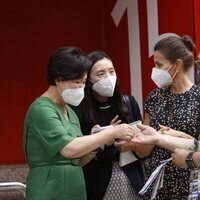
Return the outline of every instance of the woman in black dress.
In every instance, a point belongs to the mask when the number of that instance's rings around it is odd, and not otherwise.
[[[92,60],[92,65],[88,74],[88,78],[85,89],[85,97],[80,105],[75,110],[80,120],[83,134],[87,134],[91,132],[92,127],[97,124],[101,126],[115,125],[120,123],[136,121],[142,119],[138,105],[133,96],[130,96],[128,100],[132,102],[132,110],[129,110],[123,99],[123,97],[120,93],[115,70],[111,59],[103,52],[96,51],[91,53],[87,56]],[[117,142],[113,140],[103,147],[98,149],[97,150],[96,158],[91,160],[83,169],[86,183],[86,187],[88,199],[89,200],[130,200],[140,199],[136,192],[142,187],[142,181],[140,178],[138,170],[138,163],[132,163],[123,167],[119,167],[119,152],[113,143]]]
[[[167,126],[176,130],[184,132],[196,138],[199,136],[197,131],[200,126],[200,89],[190,81],[187,74],[193,65],[194,63],[193,51],[195,46],[192,40],[189,36],[178,37],[170,36],[159,41],[154,48],[154,59],[155,67],[153,68],[151,77],[158,87],[151,92],[145,102],[144,107],[146,112],[144,123],[151,126],[157,130],[159,129],[159,124]],[[189,180],[190,170],[186,169],[180,169],[170,162],[169,162],[165,168],[164,185],[157,193],[155,200],[185,200],[188,198],[189,188]],[[162,148],[151,146],[144,146],[143,152],[145,156],[152,153],[148,169],[148,174],[150,175],[160,163],[160,161],[167,159],[171,157],[171,151]],[[149,200],[151,196],[152,187],[143,198]]]

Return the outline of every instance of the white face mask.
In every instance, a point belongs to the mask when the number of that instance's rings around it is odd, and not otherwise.
[[[78,106],[80,104],[84,97],[84,89],[83,87],[81,88],[67,89],[63,90],[63,92],[61,94],[63,101],[67,104],[73,105],[74,106]]]
[[[100,95],[106,97],[112,97],[113,95],[116,83],[116,76],[109,76],[106,78],[104,78],[99,81],[97,81],[97,82],[93,84],[92,89]]]
[[[176,74],[172,77],[171,76],[168,71],[171,67],[170,65],[170,67],[167,71],[165,70],[154,67],[152,70],[151,78],[154,82],[159,88],[163,88],[163,87],[171,85],[173,83],[173,79]]]

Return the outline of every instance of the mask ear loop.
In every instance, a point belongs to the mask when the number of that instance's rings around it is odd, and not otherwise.
[[[172,81],[174,78],[178,72],[178,71],[177,69],[172,77]],[[171,68],[173,64],[172,63],[167,71],[169,74],[169,71]]]
[[[67,85],[68,89],[71,89],[69,86],[65,80],[65,84]]]
[[[61,95],[62,93],[60,87],[56,84],[58,90]],[[68,89],[71,89],[68,85],[66,81],[65,82],[66,86],[67,84]]]
[[[177,69],[175,73],[172,78],[173,80],[174,78],[179,71]]]
[[[57,88],[60,94],[61,94],[61,91],[59,86],[58,85],[57,81],[55,81],[56,85]]]
[[[166,70],[168,73],[171,68],[173,64],[169,65],[171,66]]]
[[[90,79],[88,79],[89,82],[93,84],[95,83],[97,82],[95,82]]]
[[[63,103],[62,97],[62,93],[60,89],[60,88],[56,82],[56,85],[57,89],[60,94],[60,98],[62,101]]]

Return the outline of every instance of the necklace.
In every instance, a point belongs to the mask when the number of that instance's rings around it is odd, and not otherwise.
[[[107,109],[111,107],[111,105],[107,105],[109,106],[99,106],[99,109],[103,109],[101,110],[106,109]]]

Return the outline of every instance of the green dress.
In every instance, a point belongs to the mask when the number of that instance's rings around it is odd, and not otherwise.
[[[63,157],[59,152],[62,148],[76,137],[82,135],[78,118],[71,108],[68,105],[67,109],[69,116],[69,120],[66,119],[61,111],[55,103],[46,97],[39,97],[33,102],[28,111],[26,116],[24,128],[24,149],[26,154],[26,158],[30,167],[30,169],[27,180],[26,199],[29,200],[86,200],[85,184],[82,169],[79,163],[79,159],[72,159]]]

